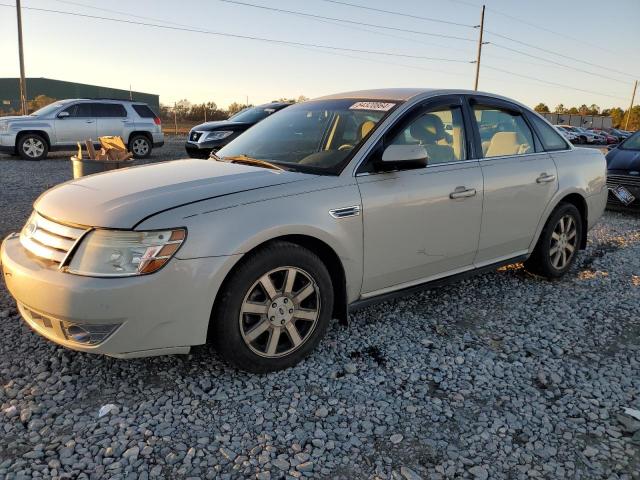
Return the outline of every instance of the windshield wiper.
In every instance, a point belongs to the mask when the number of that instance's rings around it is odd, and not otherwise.
[[[280,171],[284,171],[284,169],[274,164],[264,160],[260,160],[244,155],[240,155],[220,158],[216,156],[212,157],[219,161],[259,166]]]

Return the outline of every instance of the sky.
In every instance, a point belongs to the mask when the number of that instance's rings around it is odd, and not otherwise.
[[[26,75],[87,83],[159,94],[161,103],[170,104],[184,98],[194,103],[214,101],[222,108],[233,102],[258,104],[281,98],[314,97],[337,92],[370,88],[407,87],[473,88],[478,29],[469,27],[480,23],[481,0],[342,0],[348,3],[462,24],[462,26],[362,9],[326,0],[237,0],[245,3],[374,25],[366,26],[293,15],[216,0],[109,0],[23,0],[23,28]],[[486,0],[485,33],[478,89],[508,96],[531,106],[544,101],[552,110],[559,102],[567,106],[596,104],[603,108],[629,105],[634,79],[640,79],[640,0],[594,0],[568,1],[546,0]],[[15,8],[0,7],[0,77],[19,77]],[[293,46],[197,32],[168,29],[29,10],[24,7],[42,8],[199,30],[350,49],[359,51],[330,50],[307,46]],[[389,55],[366,53],[361,50],[383,52]],[[1,0],[6,4],[15,4],[15,0]]]

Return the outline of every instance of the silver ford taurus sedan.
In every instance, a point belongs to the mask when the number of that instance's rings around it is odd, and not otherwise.
[[[273,115],[240,136],[208,160],[181,160],[98,174],[62,184],[44,193],[34,204],[34,211],[22,231],[5,238],[0,251],[4,278],[27,324],[44,337],[72,349],[124,358],[189,352],[190,347],[211,340],[228,363],[251,372],[267,372],[292,366],[311,353],[322,338],[332,318],[346,319],[350,308],[523,260],[528,270],[550,278],[565,274],[586,242],[586,234],[603,212],[607,198],[605,159],[598,150],[573,148],[545,119],[517,102],[490,94],[458,90],[388,89],[337,94],[294,105]]]

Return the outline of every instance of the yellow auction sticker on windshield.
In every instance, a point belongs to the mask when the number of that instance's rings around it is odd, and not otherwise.
[[[350,106],[349,109],[356,110],[362,110],[383,111],[388,111],[397,104],[393,103],[379,102],[373,102],[370,101],[366,102],[357,102]]]

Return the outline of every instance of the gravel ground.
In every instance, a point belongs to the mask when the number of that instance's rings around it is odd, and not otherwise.
[[[624,407],[640,408],[640,218],[610,211],[589,236],[589,245],[565,279],[550,282],[527,274],[517,265],[459,283],[368,308],[352,314],[350,327],[333,326],[318,351],[297,367],[262,377],[238,372],[222,364],[208,347],[197,348],[189,355],[123,361],[64,350],[34,334],[20,320],[13,301],[0,285],[0,478],[345,478],[592,478],[623,479],[640,478],[640,423],[622,414]],[[0,235],[21,227],[39,191],[70,177],[70,167],[57,160],[31,163],[0,159]],[[182,154],[180,139],[159,150],[153,161]],[[108,413],[99,418],[100,408],[112,404]]]

